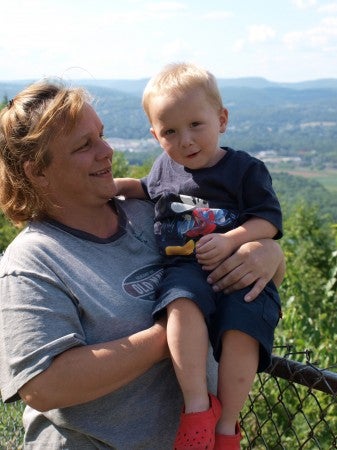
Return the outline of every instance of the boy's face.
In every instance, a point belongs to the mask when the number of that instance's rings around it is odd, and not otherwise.
[[[210,167],[216,164],[220,160],[224,153],[219,146],[219,134],[225,131],[228,119],[228,113],[226,109],[217,110],[207,97],[206,93],[201,89],[193,89],[183,94],[171,94],[155,97],[151,101],[149,109],[151,120],[151,132],[164,150],[174,161],[190,169],[197,169]]]

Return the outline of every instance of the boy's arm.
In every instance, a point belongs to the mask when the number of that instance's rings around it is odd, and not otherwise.
[[[225,233],[214,233],[201,237],[196,246],[196,254],[198,262],[203,265],[205,270],[212,270],[223,260],[228,257],[242,245],[242,244],[265,238],[272,238],[276,236],[278,230],[273,224],[266,220],[258,217],[253,217],[242,225]]]
[[[121,195],[127,198],[134,198],[145,199],[146,195],[143,188],[140,180],[132,178],[113,178],[117,189],[116,196]]]
[[[242,244],[253,241],[266,238],[274,238],[278,231],[276,227],[270,222],[264,219],[257,217],[252,217],[240,226],[234,229],[229,231],[224,234],[226,238],[232,240],[232,251],[231,253],[241,246]]]

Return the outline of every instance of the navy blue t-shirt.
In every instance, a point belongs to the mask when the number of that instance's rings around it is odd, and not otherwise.
[[[157,158],[148,176],[142,179],[142,184],[149,198],[155,202],[155,224],[154,229],[161,253],[166,254],[192,254],[194,247],[193,242],[205,234],[216,232],[225,232],[241,225],[253,216],[262,218],[272,223],[277,229],[276,239],[282,237],[282,216],[279,202],[272,186],[272,179],[264,163],[245,152],[224,147],[225,153],[222,159],[212,167],[194,170],[189,169],[175,162],[164,152]]]

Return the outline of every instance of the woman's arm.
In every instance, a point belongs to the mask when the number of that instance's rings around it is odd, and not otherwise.
[[[164,321],[155,323],[152,327],[124,338],[109,342],[70,349],[56,357],[50,367],[29,381],[19,390],[19,394],[23,401],[35,409],[42,411],[75,405],[94,400],[111,392],[127,384],[144,373],[156,363],[168,357],[169,355],[166,338],[166,326]]]
[[[208,280],[216,291],[222,290],[227,293],[246,287],[252,284],[253,286],[249,293],[245,296],[245,301],[251,301],[255,299],[271,279],[275,282],[276,286],[280,286],[285,274],[285,261],[283,253],[278,243],[271,239],[263,239],[256,241],[244,244],[232,255],[219,264],[217,268],[210,273]]]

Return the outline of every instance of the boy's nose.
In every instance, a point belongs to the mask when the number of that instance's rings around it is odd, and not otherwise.
[[[192,138],[189,132],[183,132],[181,138],[181,144],[183,147],[187,147],[191,145],[192,141]]]

